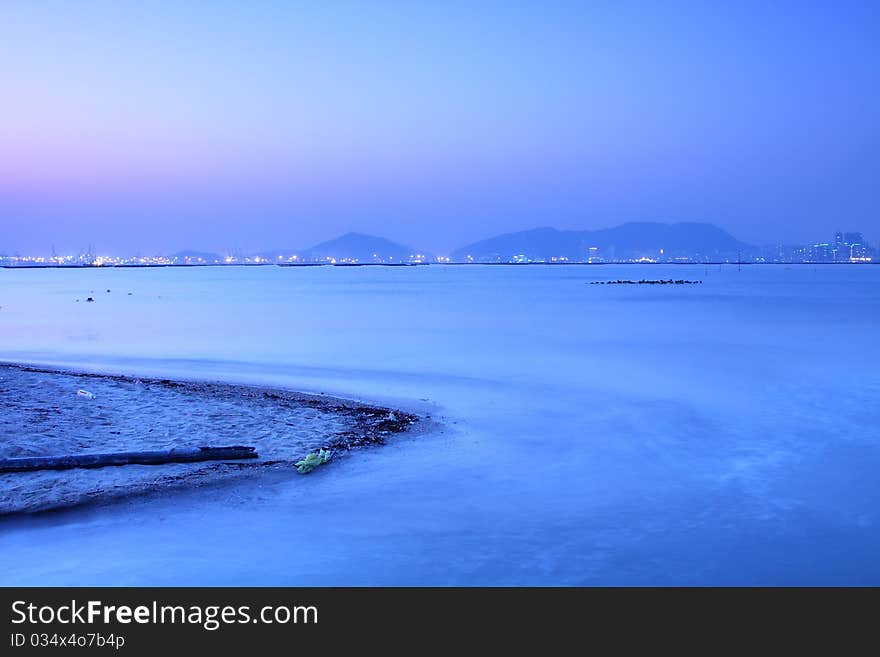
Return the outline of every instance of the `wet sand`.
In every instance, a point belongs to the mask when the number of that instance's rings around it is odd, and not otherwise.
[[[0,514],[42,511],[90,503],[104,503],[119,498],[194,486],[217,485],[278,470],[298,477],[292,464],[319,447],[334,450],[334,458],[342,458],[353,448],[382,444],[389,435],[409,430],[420,419],[410,413],[319,395],[309,395],[281,389],[217,383],[104,375],[0,364],[0,458],[77,454],[243,444],[255,446],[261,458],[251,461],[212,462],[150,466],[134,465],[88,469],[0,474]],[[79,390],[89,391],[94,398],[77,395]]]

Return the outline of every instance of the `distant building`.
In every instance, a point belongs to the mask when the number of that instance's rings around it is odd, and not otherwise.
[[[837,259],[836,255],[838,251],[836,244],[824,243],[817,243],[805,248],[804,260],[811,262],[833,262]]]
[[[796,249],[794,255],[794,261],[823,263],[827,262],[850,263],[870,262],[874,261],[875,251],[865,241],[861,232],[836,232],[834,242],[817,243]]]
[[[847,232],[843,233],[836,259],[845,262],[871,262],[873,259],[873,250],[865,241],[861,232]]]

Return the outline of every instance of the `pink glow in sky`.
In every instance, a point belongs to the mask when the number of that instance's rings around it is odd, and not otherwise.
[[[587,229],[634,220],[714,222],[753,243],[812,239],[846,227],[880,238],[876,172],[880,169],[877,9],[872,3],[738,4],[719,15],[713,3],[541,3],[478,2],[456,5],[394,2],[332,3],[12,2],[0,5],[0,251],[74,249],[90,244],[130,251],[301,246],[351,230],[376,233],[439,252],[494,233],[543,225]]]

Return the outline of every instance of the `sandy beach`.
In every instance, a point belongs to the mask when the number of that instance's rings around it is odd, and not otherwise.
[[[332,451],[335,459],[344,458],[353,448],[382,444],[389,436],[414,428],[419,418],[411,414],[322,395],[309,395],[276,388],[99,374],[0,364],[0,458],[67,455],[241,444],[256,446],[260,459],[228,462],[178,463],[0,474],[0,514],[43,511],[85,504],[98,504],[142,494],[225,484],[232,479],[257,476],[270,468],[297,477],[293,464],[309,453],[324,448]]]

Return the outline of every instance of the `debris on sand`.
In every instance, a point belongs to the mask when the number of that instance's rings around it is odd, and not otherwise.
[[[333,457],[333,452],[325,449],[321,449],[316,452],[311,453],[301,460],[295,463],[297,470],[300,474],[308,474],[321,465],[326,464]]]

